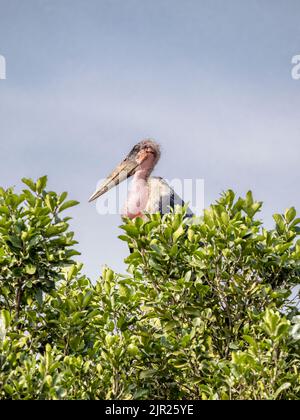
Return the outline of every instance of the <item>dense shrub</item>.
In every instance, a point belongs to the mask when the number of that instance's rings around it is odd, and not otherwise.
[[[61,216],[62,211],[78,203],[66,200],[66,193],[46,192],[46,176],[35,182],[23,179],[27,187],[19,196],[11,190],[0,190],[0,397],[4,399],[183,399],[298,399],[300,395],[300,314],[295,286],[299,285],[300,259],[299,222],[293,207],[282,215],[274,215],[276,225],[274,230],[266,230],[256,215],[262,204],[254,201],[250,192],[242,200],[229,190],[196,221],[186,221],[183,208],[176,214],[149,216],[148,220],[124,220],[122,238],[134,251],[127,257],[128,275],[118,275],[106,267],[97,283],[93,283],[81,273],[81,265],[73,261],[75,241],[68,225],[69,218]]]

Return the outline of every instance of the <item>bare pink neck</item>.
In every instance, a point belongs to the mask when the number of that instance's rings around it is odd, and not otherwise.
[[[134,180],[147,180],[153,170],[155,164],[154,160],[155,159],[151,156],[143,162],[135,173],[133,179]]]
[[[147,181],[152,171],[155,164],[154,158],[150,157],[142,163],[134,174],[131,186],[128,197],[123,214],[130,218],[134,218],[138,216],[142,216],[143,212],[146,208],[149,197],[149,189]]]

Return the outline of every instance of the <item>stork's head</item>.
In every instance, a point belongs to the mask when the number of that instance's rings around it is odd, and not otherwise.
[[[90,198],[89,202],[93,201],[105,193],[110,189],[139,171],[143,171],[147,177],[150,174],[160,157],[160,147],[153,139],[145,139],[135,145],[125,158],[104,181],[103,183]]]

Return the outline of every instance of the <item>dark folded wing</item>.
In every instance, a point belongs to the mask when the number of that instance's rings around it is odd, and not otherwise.
[[[158,213],[163,214],[170,213],[171,209],[175,210],[177,206],[183,207],[185,204],[181,197],[174,191],[163,178],[153,177],[149,181],[150,192],[149,197],[149,204],[146,209],[148,213],[153,213],[160,212]],[[191,217],[194,215],[191,209],[187,208],[186,216]]]

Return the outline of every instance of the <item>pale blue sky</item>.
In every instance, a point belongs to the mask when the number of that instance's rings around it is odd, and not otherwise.
[[[263,217],[269,227],[272,222],[271,215],[294,204],[300,211],[299,184],[300,82],[291,78],[291,57],[300,53],[300,0],[59,0],[0,0],[0,53],[7,58],[7,81],[0,80],[0,148],[1,154],[0,185],[18,185],[22,176],[34,177],[48,173],[50,189],[69,191],[71,197],[80,201],[80,206],[72,211],[74,228],[87,274],[95,278],[104,262],[118,270],[124,270],[122,262],[127,253],[126,245],[117,239],[119,216],[100,216],[87,201],[98,179],[104,177],[133,145],[143,137],[153,137],[161,143],[164,152],[155,174],[169,178],[205,178],[206,205],[224,189],[231,188],[242,194],[251,188],[256,198],[265,202]]]

